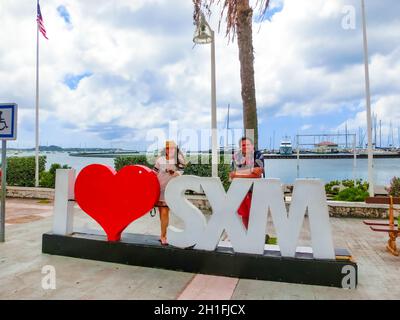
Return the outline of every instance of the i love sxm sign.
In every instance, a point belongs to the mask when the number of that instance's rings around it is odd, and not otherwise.
[[[286,207],[280,179],[235,179],[226,193],[219,178],[183,176],[171,180],[165,191],[166,202],[173,213],[183,221],[184,228],[170,225],[167,234],[169,246],[161,246],[157,236],[123,233],[124,229],[131,223],[147,214],[158,200],[159,186],[153,172],[144,166],[128,166],[116,173],[112,168],[101,165],[90,165],[82,170],[75,180],[75,170],[57,170],[53,231],[43,235],[43,253],[60,255],[173,270],[265,280],[355,288],[357,283],[357,266],[346,249],[334,249],[324,186],[321,180],[296,180],[289,211]],[[107,236],[96,230],[78,230],[73,228],[73,208],[75,203],[101,226]],[[212,209],[212,213],[208,221],[202,212],[188,200],[185,194],[188,190],[204,193]],[[236,212],[246,195],[252,189],[252,198],[249,224],[247,230]],[[306,214],[310,225],[311,248],[300,250],[297,245]],[[278,246],[265,246],[265,236],[268,219],[272,219],[278,239]],[[228,235],[230,242],[228,246],[220,241],[224,230]]]

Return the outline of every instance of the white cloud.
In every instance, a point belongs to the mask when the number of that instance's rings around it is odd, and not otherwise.
[[[382,124],[382,135],[386,136],[391,133],[390,130],[390,123],[396,132],[400,124],[400,107],[399,109],[400,94],[395,95],[384,96],[379,98],[373,103],[372,108],[372,113],[375,114],[378,121],[376,126],[379,126],[379,119]],[[357,131],[359,127],[365,130],[367,118],[365,109],[360,111],[352,118],[347,121],[348,129],[350,130]],[[346,126],[346,122],[339,125],[337,129],[342,129]],[[365,101],[362,106],[365,107]],[[397,141],[397,137],[395,140]]]
[[[301,131],[305,131],[311,129],[313,126],[309,124],[305,124],[307,125],[303,125],[301,128]]]
[[[41,1],[43,15],[50,40],[41,39],[41,120],[44,126],[49,121],[58,121],[57,131],[52,127],[42,129],[56,144],[74,143],[74,135],[106,145],[111,141],[129,145],[144,138],[146,130],[167,125],[171,121],[177,120],[181,128],[209,128],[210,119],[210,46],[193,46],[192,2],[179,0],[120,0],[116,1],[96,0],[75,1],[71,0]],[[363,104],[364,84],[360,20],[355,30],[343,30],[341,24],[343,5],[355,5],[359,14],[358,1],[290,0],[272,1],[272,8],[283,5],[283,9],[262,25],[254,24],[254,41],[257,97],[261,128],[272,117],[307,118],[307,125],[334,130],[345,122],[334,115],[348,112],[348,122],[354,128],[363,125]],[[18,102],[21,109],[21,124],[24,132],[23,139],[33,142],[32,127],[35,85],[35,3],[21,0],[2,0],[0,5],[2,25],[0,40],[5,46],[0,47],[0,100]],[[394,122],[399,120],[394,109],[396,93],[400,92],[400,43],[393,30],[399,30],[399,22],[394,13],[400,6],[399,1],[389,0],[390,6],[377,1],[368,3],[369,35],[371,54],[371,86],[376,112],[384,119],[391,117]],[[217,34],[217,90],[220,126],[225,126],[227,104],[231,104],[231,125],[241,126],[241,94],[237,42],[229,44],[224,35],[225,28],[221,25],[221,32]],[[63,83],[67,74],[79,75],[87,72],[93,73],[81,81],[76,90],[72,90]],[[56,11],[63,4],[70,14],[72,27],[67,25]],[[210,24],[217,30],[219,14],[215,8]],[[312,123],[315,115],[327,117],[325,122]]]

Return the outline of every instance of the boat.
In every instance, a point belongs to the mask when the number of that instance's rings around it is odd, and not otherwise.
[[[292,143],[290,139],[290,137],[285,137],[281,142],[279,149],[279,153],[282,155],[291,155],[293,152]]]

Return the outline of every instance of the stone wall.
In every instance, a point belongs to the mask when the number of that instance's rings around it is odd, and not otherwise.
[[[348,202],[332,201],[328,201],[329,213],[331,217],[358,218],[367,219],[384,219],[388,217],[388,205],[376,204],[371,204]],[[54,189],[42,188],[19,187],[7,186],[7,197],[20,198],[45,199],[54,200]],[[197,207],[201,210],[207,212],[211,212],[211,210],[209,202],[204,195],[188,195],[188,199]],[[400,209],[400,205],[395,205],[395,217],[398,216]],[[290,201],[287,201],[287,206],[290,206]]]
[[[388,205],[374,204],[370,204],[350,202],[332,201],[328,201],[328,205],[329,213],[331,217],[355,218],[370,219],[384,219],[388,218]],[[187,197],[193,204],[201,210],[209,212],[211,211],[210,205],[208,201],[205,196],[199,195],[191,195]],[[395,205],[395,210],[394,214],[396,218],[399,213],[400,209],[400,205]],[[287,207],[290,205],[290,201],[286,201]]]
[[[53,200],[54,198],[54,189],[46,188],[23,187],[8,186],[7,185],[6,191],[7,189],[7,197],[18,198],[44,199],[48,199]]]
[[[353,203],[353,202],[328,201],[329,212],[331,217],[350,217],[368,219],[384,219],[388,218],[389,205],[379,204]],[[395,205],[394,216],[397,217],[399,213],[400,207],[399,205]]]
[[[191,202],[198,208],[202,211],[207,212],[211,212],[211,209],[210,204],[206,197],[203,195],[188,195],[187,197],[190,202]]]

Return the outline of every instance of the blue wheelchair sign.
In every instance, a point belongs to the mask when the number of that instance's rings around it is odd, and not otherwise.
[[[9,103],[7,104],[0,104],[0,140],[16,140],[17,136],[17,104],[13,103]]]

